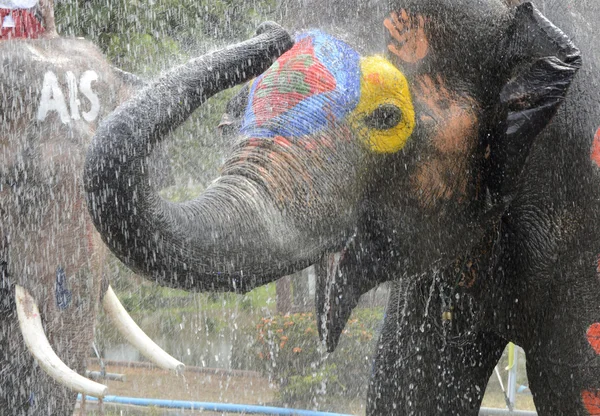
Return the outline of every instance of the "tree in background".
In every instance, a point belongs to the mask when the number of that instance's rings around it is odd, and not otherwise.
[[[173,57],[182,60],[188,55],[199,55],[213,48],[248,38],[260,22],[269,19],[273,19],[276,8],[276,0],[257,0],[250,2],[242,0],[151,0],[147,1],[129,0],[60,0],[56,5],[57,30],[63,35],[83,36],[98,44],[112,62],[121,69],[140,74],[153,74],[163,66],[173,66]]]
[[[78,36],[87,38],[97,44],[115,66],[125,71],[133,73],[144,79],[156,77],[161,71],[211,50],[251,37],[259,24],[266,20],[276,20],[277,6],[275,0],[163,0],[57,0],[55,7],[57,29],[61,36]],[[226,143],[215,132],[226,103],[235,91],[235,89],[220,94],[198,110],[178,131],[160,157],[156,166],[162,176],[168,177],[165,196],[176,200],[187,199],[196,195],[216,176],[216,172],[230,143]]]

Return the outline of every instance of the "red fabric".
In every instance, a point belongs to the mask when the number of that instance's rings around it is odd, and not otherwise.
[[[44,32],[44,28],[31,12],[27,10],[18,10],[0,9],[0,40],[17,39],[34,39],[39,37]],[[15,28],[5,28],[1,27],[5,17],[11,13],[15,24]]]

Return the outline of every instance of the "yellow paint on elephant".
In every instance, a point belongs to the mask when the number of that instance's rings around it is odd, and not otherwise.
[[[350,122],[371,150],[378,153],[394,153],[403,148],[407,140],[412,133],[415,126],[415,114],[407,79],[394,65],[382,56],[374,56],[361,59],[361,86],[360,101],[350,116]],[[392,106],[400,109],[401,117],[396,125],[378,128],[368,124],[366,120],[379,109],[387,106]]]

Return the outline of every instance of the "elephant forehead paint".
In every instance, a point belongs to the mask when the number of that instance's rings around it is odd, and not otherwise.
[[[299,37],[294,47],[280,57],[278,61],[252,84],[244,121],[242,127],[242,132],[248,136],[260,138],[272,138],[276,136],[293,137],[304,136],[317,132],[333,121],[342,119],[358,105],[360,91],[360,58],[357,52],[344,43],[321,32],[310,32]]]
[[[355,50],[340,40],[318,31],[312,31],[298,37],[296,45],[286,53],[268,70],[252,84],[241,132],[250,137],[261,138],[285,137],[293,141],[305,136],[311,135],[344,121],[350,124],[353,130],[372,151],[382,153],[394,152],[402,148],[414,129],[414,111],[407,80],[403,74],[386,59],[380,56],[361,58]]]

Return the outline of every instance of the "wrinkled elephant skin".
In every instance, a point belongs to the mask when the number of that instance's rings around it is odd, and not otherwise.
[[[99,128],[85,165],[85,182],[91,215],[106,244],[130,267],[163,284],[195,290],[246,291],[312,264],[331,266],[320,268],[318,304],[329,347],[333,348],[358,295],[382,281],[395,280],[379,344],[368,399],[368,415],[476,415],[489,377],[508,340],[521,345],[527,353],[529,381],[539,415],[593,415],[600,395],[600,362],[595,335],[600,321],[599,236],[594,226],[599,216],[600,162],[599,47],[593,24],[600,16],[600,4],[593,0],[575,2],[543,1],[538,5],[558,27],[530,3],[509,7],[501,0],[397,0],[380,19],[387,36],[381,55],[361,57],[351,46],[320,31],[307,32],[263,74],[249,83],[233,105],[224,126],[239,126],[238,139],[217,180],[197,199],[181,204],[166,203],[148,184],[145,162],[153,147],[211,95],[266,69],[254,63],[275,53],[265,42],[274,41],[277,51],[288,48],[276,27],[249,42],[198,59],[169,73],[117,110]]]

